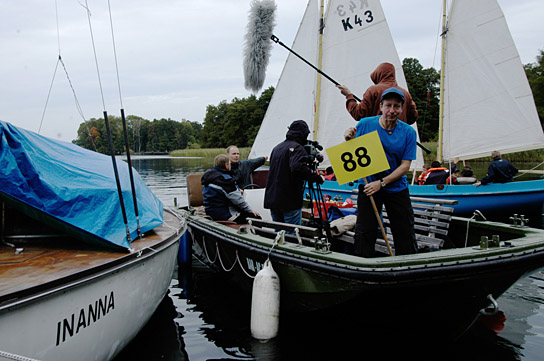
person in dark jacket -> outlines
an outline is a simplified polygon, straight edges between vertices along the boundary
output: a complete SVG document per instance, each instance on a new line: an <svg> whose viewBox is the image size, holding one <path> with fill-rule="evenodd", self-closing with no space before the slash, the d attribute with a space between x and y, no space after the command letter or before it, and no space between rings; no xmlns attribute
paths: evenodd
<svg viewBox="0 0 544 361"><path fill-rule="evenodd" d="M426 174L424 185L438 184L446 184L448 179L450 175L448 168L442 166L442 164L438 161L432 161L431 167L428 171L427 176Z"/></svg>
<svg viewBox="0 0 544 361"><path fill-rule="evenodd" d="M476 186L489 184L490 183L505 183L513 181L513 176L518 173L518 169L515 167L508 161L502 158L499 151L493 151L491 155L493 159L488 167L488 171L486 176L479 182L475 184Z"/></svg>
<svg viewBox="0 0 544 361"><path fill-rule="evenodd" d="M226 149L226 153L229 158L231 166L231 173L237 184L242 190L247 186L253 183L251 177L253 172L258 168L263 165L267 159L267 157L259 157L254 159L239 161L240 153L238 147L233 144Z"/></svg>
<svg viewBox="0 0 544 361"><path fill-rule="evenodd" d="M290 125L286 135L286 139L272 150L270 158L270 166L265 193L264 204L264 208L270 209L272 218L275 222L280 222L300 225L301 221L304 185L305 181L323 184L323 178L312 170L308 163L308 155L304 147L307 142L307 137L310 132L308 126L304 120L296 120Z"/></svg>
<svg viewBox="0 0 544 361"><path fill-rule="evenodd" d="M204 205L206 214L216 221L233 221L239 224L247 223L247 217L261 218L259 214L251 209L249 205L244 199L242 194L230 172L230 164L228 156L224 154L219 154L214 161L214 167L203 174L201 181L203 188Z"/></svg>

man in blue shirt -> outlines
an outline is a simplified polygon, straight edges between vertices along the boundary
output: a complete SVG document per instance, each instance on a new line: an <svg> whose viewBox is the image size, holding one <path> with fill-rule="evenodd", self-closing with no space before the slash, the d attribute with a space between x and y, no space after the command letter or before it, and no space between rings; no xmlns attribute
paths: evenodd
<svg viewBox="0 0 544 361"><path fill-rule="evenodd" d="M412 160L416 160L416 133L413 128L399 119L404 103L404 95L402 91L396 88L389 88L382 93L380 107L381 115L361 119L355 128L349 128L344 135L346 140L377 131L390 166L389 170L367 177L368 184L364 185L364 180L360 180L359 190L357 222L355 230L354 254L365 257L374 257L375 244L378 234L378 223L369 196L373 197L378 211L384 204L388 214L394 241L396 255L417 253L417 246L414 229L414 216L408 189L406 174L409 170Z"/></svg>

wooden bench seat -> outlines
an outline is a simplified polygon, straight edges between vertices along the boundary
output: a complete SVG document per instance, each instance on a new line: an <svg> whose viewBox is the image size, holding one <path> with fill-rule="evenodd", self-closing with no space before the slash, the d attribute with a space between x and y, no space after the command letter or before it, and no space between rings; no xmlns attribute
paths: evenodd
<svg viewBox="0 0 544 361"><path fill-rule="evenodd" d="M449 206L457 204L457 200L450 200L436 199L417 197L411 197L412 205L414 212L414 228L419 250L438 250L444 248L445 239L448 234L450 223L454 208ZM394 241L392 237L389 220L385 208L383 209L383 222L391 248L394 249ZM376 245L376 250L387 253L386 242L382 239L378 239Z"/></svg>
<svg viewBox="0 0 544 361"><path fill-rule="evenodd" d="M450 223L454 208L449 206L457 204L457 201L453 200L434 199L418 197L411 197L412 205L414 212L414 228L419 249L430 251L438 250L443 248L448 234ZM389 243L394 252L394 242L390 228L390 224L385 207L382 212L382 221L384 225ZM382 238L378 238L376 242L376 249L378 252L388 254L386 243ZM353 244L354 231L349 231L336 238L342 241ZM381 231L378 235L381 236Z"/></svg>

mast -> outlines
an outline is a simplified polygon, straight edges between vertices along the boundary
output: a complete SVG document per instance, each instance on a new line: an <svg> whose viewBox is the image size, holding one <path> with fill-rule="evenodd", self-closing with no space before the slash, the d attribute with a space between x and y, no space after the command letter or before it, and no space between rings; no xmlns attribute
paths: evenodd
<svg viewBox="0 0 544 361"><path fill-rule="evenodd" d="M318 136L319 116L320 101L321 89L321 82L322 78L320 73L317 74L316 93L316 99L314 120L313 135L313 140L317 141ZM320 0L320 21L319 26L318 49L318 69L322 69L322 46L324 23L324 0Z"/></svg>
<svg viewBox="0 0 544 361"><path fill-rule="evenodd" d="M440 93L439 116L439 132L438 137L437 160L442 163L443 151L443 130L444 108L444 87L445 65L445 49L446 31L447 33L446 24L446 0L443 0L443 8L442 31L441 35L442 39L441 69L440 74Z"/></svg>

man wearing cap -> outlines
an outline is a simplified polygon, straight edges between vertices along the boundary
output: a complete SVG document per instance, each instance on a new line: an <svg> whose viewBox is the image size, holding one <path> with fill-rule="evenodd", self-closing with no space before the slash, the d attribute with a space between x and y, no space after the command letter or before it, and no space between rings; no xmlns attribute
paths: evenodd
<svg viewBox="0 0 544 361"><path fill-rule="evenodd" d="M373 257L375 245L378 234L378 223L369 197L372 196L379 211L384 204L389 217L394 241L396 255L417 253L417 246L414 229L414 219L406 176L412 161L416 159L416 133L413 128L399 119L402 112L404 101L404 94L400 89L392 87L384 91L381 97L380 106L381 115L363 118L358 122L356 128L347 129L344 136L346 140L377 131L390 166L389 170L367 177L368 184L365 185L363 180L359 181L358 211L355 232L354 254L365 257Z"/></svg>
<svg viewBox="0 0 544 361"><path fill-rule="evenodd" d="M304 183L305 181L323 184L323 178L312 170L308 163L308 155L304 147L307 142L307 137L310 132L308 126L304 120L297 120L292 122L288 129L285 140L274 148L271 153L270 160L270 166L267 181L264 200L264 208L270 209L272 218L275 222L279 222L300 225L301 223Z"/></svg>

